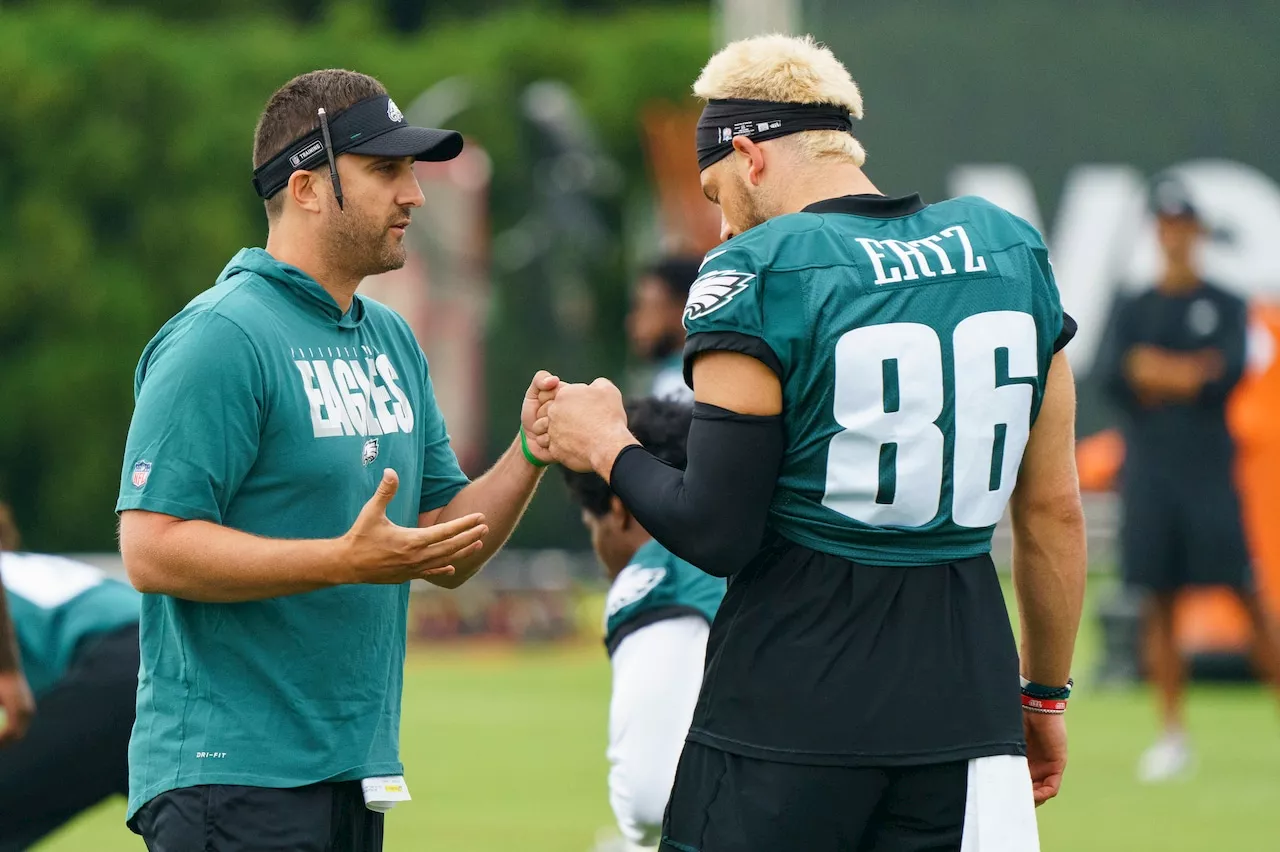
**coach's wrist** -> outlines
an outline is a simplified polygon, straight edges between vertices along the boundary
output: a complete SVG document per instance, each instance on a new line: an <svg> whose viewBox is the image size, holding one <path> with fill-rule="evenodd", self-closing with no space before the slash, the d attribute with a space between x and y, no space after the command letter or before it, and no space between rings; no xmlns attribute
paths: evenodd
<svg viewBox="0 0 1280 852"><path fill-rule="evenodd" d="M357 564L359 559L355 542L349 533L334 539L322 541L325 550L320 561L319 580L327 587L354 584L360 582L358 575Z"/></svg>

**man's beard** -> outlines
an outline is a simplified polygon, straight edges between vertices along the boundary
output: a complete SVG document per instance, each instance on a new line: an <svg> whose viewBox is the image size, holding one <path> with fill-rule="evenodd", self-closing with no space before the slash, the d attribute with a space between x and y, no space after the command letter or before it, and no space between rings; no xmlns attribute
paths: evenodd
<svg viewBox="0 0 1280 852"><path fill-rule="evenodd" d="M328 264L334 268L341 269L354 277L362 278L401 268L406 262L407 254L403 239L397 240L391 236L389 228L393 221L402 221L409 217L409 210L403 210L395 217L379 222L349 206L331 219L330 231L325 241Z"/></svg>

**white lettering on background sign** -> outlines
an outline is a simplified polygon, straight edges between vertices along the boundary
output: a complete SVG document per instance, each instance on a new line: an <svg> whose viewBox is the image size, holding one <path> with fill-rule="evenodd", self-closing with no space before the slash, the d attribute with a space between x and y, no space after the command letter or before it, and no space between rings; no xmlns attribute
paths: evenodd
<svg viewBox="0 0 1280 852"><path fill-rule="evenodd" d="M1053 228L1046 228L1029 177L1015 165L963 165L952 172L949 186L953 195L980 195L1029 221L1044 234L1065 307L1079 322L1079 333L1067 351L1077 372L1088 373L1104 333L1114 294L1148 285L1159 275L1159 258L1153 220L1146 208L1147 179L1135 169L1121 165L1079 165L1067 174ZM1279 298L1280 290L1280 187L1271 177L1250 166L1229 160L1194 160L1168 170L1184 182L1213 235L1205 244L1202 256L1205 277L1248 298Z"/></svg>

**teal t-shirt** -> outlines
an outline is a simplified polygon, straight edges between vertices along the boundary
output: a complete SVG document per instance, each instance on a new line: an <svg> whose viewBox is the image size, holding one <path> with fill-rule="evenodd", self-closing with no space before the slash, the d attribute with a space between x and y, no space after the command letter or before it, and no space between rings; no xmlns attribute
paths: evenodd
<svg viewBox="0 0 1280 852"><path fill-rule="evenodd" d="M132 587L108 578L99 568L76 561L44 554L0 552L0 573L27 680L38 700L62 679L84 641L139 622L140 596Z"/></svg>
<svg viewBox="0 0 1280 852"><path fill-rule="evenodd" d="M713 621L726 590L726 581L703 572L691 564L675 556L655 540L650 540L638 549L628 565L615 578L607 595L605 618L605 645L610 657L627 636L643 627L661 620L689 615L702 616L709 623Z"/></svg>
<svg viewBox="0 0 1280 852"><path fill-rule="evenodd" d="M347 531L388 467L398 472L401 485L386 514L398 525L415 526L419 512L442 507L465 485L434 396L424 355L404 320L383 305L357 296L345 315L314 279L257 248L238 252L215 284L166 324L144 350L135 377L136 406L127 441L117 511L141 509L188 519L202 519L259 536L286 539L333 538ZM160 595L143 595L138 713L130 748L130 814L162 791L207 783L283 787L401 773L398 743L409 584L351 585L267 600L226 604L201 603Z"/></svg>
<svg viewBox="0 0 1280 852"><path fill-rule="evenodd" d="M854 214L859 205L836 200L811 206L819 211L783 215L742 233L710 252L691 290L685 313L687 366L700 350L730 349L760 357L777 371L782 384L786 445L769 521L782 536L813 549L863 563L909 566L952 562L985 554L1015 482L1022 454L1043 396L1046 377L1065 317L1041 236L1029 224L985 200L967 197L924 206L915 198L883 200L881 209Z"/></svg>

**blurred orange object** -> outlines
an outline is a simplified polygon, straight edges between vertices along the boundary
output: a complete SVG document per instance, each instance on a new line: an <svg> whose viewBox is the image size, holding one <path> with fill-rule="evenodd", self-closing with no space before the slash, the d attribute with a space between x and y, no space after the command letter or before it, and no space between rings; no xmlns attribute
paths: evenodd
<svg viewBox="0 0 1280 852"><path fill-rule="evenodd" d="M1085 491L1108 491L1114 489L1125 454L1125 446L1123 437L1119 429L1112 428L1098 432L1078 441L1076 447L1077 464L1081 489Z"/></svg>

